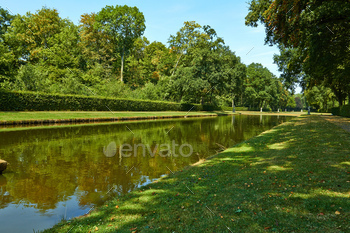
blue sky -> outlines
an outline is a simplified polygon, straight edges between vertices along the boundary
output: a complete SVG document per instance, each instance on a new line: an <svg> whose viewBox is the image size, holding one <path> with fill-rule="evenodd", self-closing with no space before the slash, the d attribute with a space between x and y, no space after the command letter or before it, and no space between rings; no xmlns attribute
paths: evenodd
<svg viewBox="0 0 350 233"><path fill-rule="evenodd" d="M98 12L99 10L107 5L122 5L137 6L144 15L146 20L146 29L144 35L151 41L159 41L166 44L170 35L176 33L182 26L184 21L195 21L201 25L209 25L216 30L217 34L225 40L226 45L230 46L231 50L241 57L242 62L248 65L253 62L261 63L277 76L280 76L276 66L273 62L273 54L278 54L278 50L276 46L271 47L264 44L265 30L263 26L256 28L248 27L244 24L248 9L248 0L218 0L214 1L204 0L179 0L170 2L158 0L117 0L105 0L101 1L93 0L70 0L72 1L64 0L0 0L0 6L6 9L6 7L14 14L24 14L29 11L34 12L44 6L57 9L62 18L68 18L76 24L79 23L80 16L84 13Z"/></svg>

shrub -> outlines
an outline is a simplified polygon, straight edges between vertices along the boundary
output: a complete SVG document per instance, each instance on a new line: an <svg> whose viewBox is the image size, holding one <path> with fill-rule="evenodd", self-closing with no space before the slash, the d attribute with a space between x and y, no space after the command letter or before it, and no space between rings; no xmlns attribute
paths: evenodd
<svg viewBox="0 0 350 233"><path fill-rule="evenodd" d="M345 105L341 107L340 110L340 115L346 117L350 117L350 105Z"/></svg>
<svg viewBox="0 0 350 233"><path fill-rule="evenodd" d="M104 97L71 95L51 94L47 94L32 92L13 92L4 90L0 90L0 110L3 111L66 111L68 110L73 111L108 111L109 109L113 111L190 111L188 110L195 111L207 110L206 111L218 110L221 108L205 105L205 106L189 104L158 101L137 100L122 98L112 98Z"/></svg>
<svg viewBox="0 0 350 233"><path fill-rule="evenodd" d="M248 107L235 107L235 110L238 111L248 111ZM221 109L225 111L232 111L232 107L224 106L222 106Z"/></svg>
<svg viewBox="0 0 350 233"><path fill-rule="evenodd" d="M335 115L347 117L350 117L350 105L342 105L344 106L333 108L332 109L332 114Z"/></svg>

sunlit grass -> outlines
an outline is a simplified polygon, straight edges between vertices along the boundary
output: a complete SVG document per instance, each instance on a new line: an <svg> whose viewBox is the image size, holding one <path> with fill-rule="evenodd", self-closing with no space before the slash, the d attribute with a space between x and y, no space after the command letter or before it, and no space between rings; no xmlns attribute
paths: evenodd
<svg viewBox="0 0 350 233"><path fill-rule="evenodd" d="M47 232L95 232L96 226L100 232L231 232L263 232L350 232L350 202L349 164L350 158L350 134L317 116L302 116L225 151L201 163L165 177L156 182L123 196L113 198L88 216L71 221L60 223Z"/></svg>
<svg viewBox="0 0 350 233"><path fill-rule="evenodd" d="M12 121L35 120L42 120L63 119L96 118L104 118L127 117L153 116L162 116L197 115L202 115L215 114L216 112L197 112L193 111L188 112L176 112L172 111L156 112L126 112L128 111L122 112L113 112L107 111L105 112L91 111L35 111L27 111L22 112L0 112L0 121ZM218 112L217 113L224 113L222 112Z"/></svg>

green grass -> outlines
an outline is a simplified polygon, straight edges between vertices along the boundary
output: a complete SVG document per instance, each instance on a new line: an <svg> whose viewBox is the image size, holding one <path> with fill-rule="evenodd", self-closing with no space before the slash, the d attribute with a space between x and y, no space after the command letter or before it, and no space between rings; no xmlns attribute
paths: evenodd
<svg viewBox="0 0 350 233"><path fill-rule="evenodd" d="M131 117L162 116L170 116L197 115L220 114L225 112L191 112L193 111L187 112L173 112L171 111L165 112L108 112L81 111L76 111L72 112L68 111L36 111L32 112L0 112L0 121L13 121L34 120L38 120L61 119L67 119L90 118L104 118L127 117Z"/></svg>
<svg viewBox="0 0 350 233"><path fill-rule="evenodd" d="M349 181L350 165L350 134L318 116L301 116L225 151L201 163L165 177L156 182L123 196L113 198L104 205L96 208L87 216L69 221L62 222L46 232L105 232L231 232L350 232L350 185Z"/></svg>
<svg viewBox="0 0 350 233"><path fill-rule="evenodd" d="M102 112L94 111L20 111L18 112L0 112L0 121L13 121L36 120L51 120L74 119L102 118L130 117L137 117L160 116L174 116L197 115L224 114L232 114L232 112L228 111L199 112L190 111L188 112L166 111L162 112L124 112L114 112L106 111ZM262 115L300 115L300 112L287 112L273 113L263 112L263 113L251 111L240 111L237 113L247 114ZM302 114L306 114L305 112Z"/></svg>

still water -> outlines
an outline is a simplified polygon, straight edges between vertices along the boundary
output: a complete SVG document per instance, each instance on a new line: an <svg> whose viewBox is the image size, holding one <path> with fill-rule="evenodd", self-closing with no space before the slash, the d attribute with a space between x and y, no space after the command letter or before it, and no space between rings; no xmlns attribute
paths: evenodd
<svg viewBox="0 0 350 233"><path fill-rule="evenodd" d="M14 130L0 132L0 158L10 162L8 168L0 178L0 232L31 232L51 227L62 219L68 219L85 214L94 206L100 205L109 198L127 193L160 177L173 171L177 171L188 165L210 156L221 150L222 146L229 147L255 136L283 122L288 121L292 117L274 116L258 116L237 115L211 118L182 119L128 122L105 124L81 125L72 125L60 127L49 127Z"/></svg>

